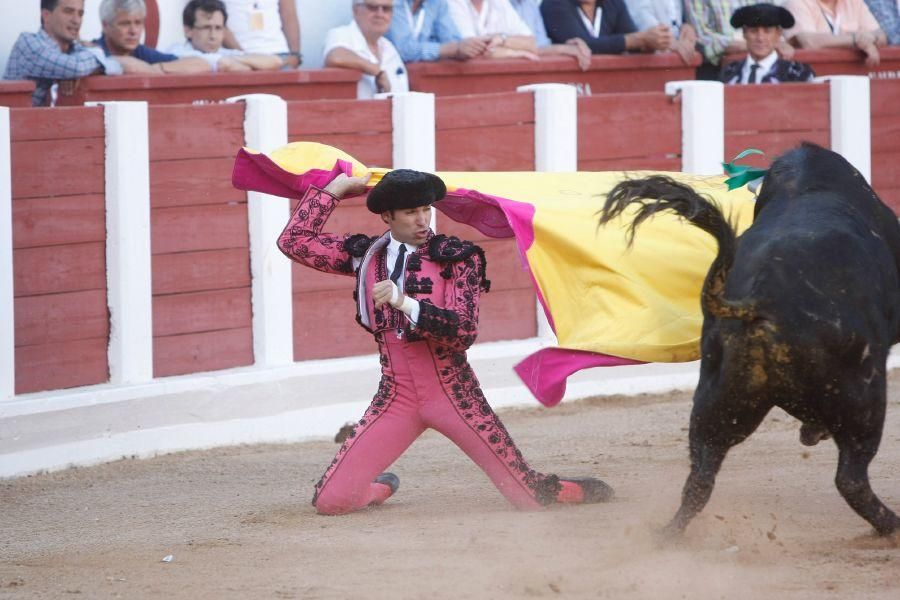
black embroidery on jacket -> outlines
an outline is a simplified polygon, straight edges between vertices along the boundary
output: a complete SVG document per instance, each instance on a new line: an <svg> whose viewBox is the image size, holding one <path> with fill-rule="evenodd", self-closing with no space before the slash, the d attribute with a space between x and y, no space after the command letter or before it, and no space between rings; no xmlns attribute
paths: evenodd
<svg viewBox="0 0 900 600"><path fill-rule="evenodd" d="M348 236L343 243L345 251L353 257L358 258L362 258L373 242L379 238L376 236L371 237L364 234L354 234Z"/></svg>
<svg viewBox="0 0 900 600"><path fill-rule="evenodd" d="M461 240L454 236L439 234L432 237L429 244L429 256L432 260L444 263L461 262L475 255L480 258L479 267L480 287L485 293L490 290L490 282L486 277L486 266L487 262L482 248L471 242ZM448 265L441 272L441 276L445 279L449 279L452 275L452 268Z"/></svg>

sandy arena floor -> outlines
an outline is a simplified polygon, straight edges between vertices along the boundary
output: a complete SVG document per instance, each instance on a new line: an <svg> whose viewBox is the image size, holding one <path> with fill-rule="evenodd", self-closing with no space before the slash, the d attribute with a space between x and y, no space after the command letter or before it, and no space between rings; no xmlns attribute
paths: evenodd
<svg viewBox="0 0 900 600"><path fill-rule="evenodd" d="M402 487L386 506L343 517L317 517L309 503L311 488L338 447L331 442L232 448L131 461L0 482L0 598L377 598L403 599L586 598L900 598L900 536L883 540L842 501L833 484L837 450L830 441L808 449L798 443L798 423L781 411L773 411L757 433L728 456L710 503L678 545L659 546L651 533L674 513L687 469L686 444L690 394L634 397L613 397L568 404L554 409L515 410L501 413L508 428L535 468L572 475L599 474L616 488L618 496L611 504L552 508L538 513L515 513L484 477L449 441L429 431L394 466ZM870 472L874 487L886 504L900 512L900 372L893 372L885 438Z"/></svg>

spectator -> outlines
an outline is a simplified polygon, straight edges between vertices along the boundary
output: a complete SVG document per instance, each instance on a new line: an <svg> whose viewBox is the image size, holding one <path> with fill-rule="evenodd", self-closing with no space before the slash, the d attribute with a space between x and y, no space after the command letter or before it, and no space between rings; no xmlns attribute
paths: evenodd
<svg viewBox="0 0 900 600"><path fill-rule="evenodd" d="M385 36L390 26L393 9L393 0L353 0L353 20L350 24L330 29L326 36L324 53L326 66L354 69L359 71L363 74L358 86L358 98L371 98L377 93L408 91L408 78L405 67L395 47Z"/></svg>
<svg viewBox="0 0 900 600"><path fill-rule="evenodd" d="M242 50L248 53L278 55L286 68L297 68L302 64L301 41L301 31L295 0L223 0L231 17L225 36L224 47L231 49Z"/></svg>
<svg viewBox="0 0 900 600"><path fill-rule="evenodd" d="M226 8L221 0L190 0L183 10L183 24L186 40L171 47L168 52L179 57L194 56L202 58L208 62L212 71L230 71L273 70L282 68L282 59L276 55L258 54L248 54L240 50L222 48L227 19Z"/></svg>
<svg viewBox="0 0 900 600"><path fill-rule="evenodd" d="M745 59L732 62L724 67L720 78L722 82L729 84L748 84L811 81L815 76L809 65L779 58L776 48L782 37L782 30L794 26L794 18L788 10L767 2L740 8L735 12L730 21L732 27L742 30L747 46L748 54Z"/></svg>
<svg viewBox="0 0 900 600"><path fill-rule="evenodd" d="M144 0L101 0L100 13L103 35L93 42L102 49L107 56L129 57L135 60L132 72L147 74L186 73L209 72L210 68L206 61L197 57L179 58L172 54L160 52L141 43L143 34L146 11Z"/></svg>
<svg viewBox="0 0 900 600"><path fill-rule="evenodd" d="M408 62L431 61L447 58L466 60L485 55L488 48L490 36L474 36L463 39L450 15L447 0L394 0L392 21L387 36L397 49L403 61Z"/></svg>
<svg viewBox="0 0 900 600"><path fill-rule="evenodd" d="M626 6L638 30L644 30L660 24L665 25L670 29L673 39L670 49L678 54L686 64L692 61L696 55L697 34L695 28L685 20L685 13L683 0L626 0Z"/></svg>
<svg viewBox="0 0 900 600"><path fill-rule="evenodd" d="M51 90L58 82L75 80L96 73L115 75L123 73L122 65L116 60L106 58L99 49L86 47L79 43L78 37L84 14L84 0L41 0L41 28L35 33L25 32L20 34L11 51L3 78L9 80L29 79L35 82L35 89L32 96L32 105L37 106L55 104Z"/></svg>
<svg viewBox="0 0 900 600"><path fill-rule="evenodd" d="M699 48L703 56L703 62L697 71L697 79L719 80L721 57L727 53L747 53L747 45L745 40L730 24L730 18L736 10L744 6L755 4L757 0L685 0L686 21L693 24L697 33ZM794 50L783 38L778 45L777 50L782 58L789 60L793 57Z"/></svg>
<svg viewBox="0 0 900 600"><path fill-rule="evenodd" d="M541 15L537 0L510 0L512 6L534 36L537 46L538 54L542 56L551 55L564 55L574 57L581 70L587 70L590 66L592 54L586 43L582 39L575 37L567 40L565 44L553 44L548 35Z"/></svg>
<svg viewBox="0 0 900 600"><path fill-rule="evenodd" d="M495 58L506 58L521 57L537 60L537 47L534 35L510 4L509 0L448 0L450 14L461 35L465 37L482 36L490 36L486 55Z"/></svg>
<svg viewBox="0 0 900 600"><path fill-rule="evenodd" d="M896 0L865 0L868 7L885 34L890 45L900 45L900 3Z"/></svg>
<svg viewBox="0 0 900 600"><path fill-rule="evenodd" d="M795 18L795 26L785 33L786 38L793 44L801 48L813 49L830 48L856 48L864 53L866 66L875 67L881 62L878 47L886 45L886 36L863 0L787 0L785 6Z"/></svg>
<svg viewBox="0 0 900 600"><path fill-rule="evenodd" d="M558 44L575 37L582 39L594 54L619 54L626 51L649 52L669 49L672 43L672 33L666 25L657 25L639 32L628 12L623 0L544 0L540 8L549 37Z"/></svg>

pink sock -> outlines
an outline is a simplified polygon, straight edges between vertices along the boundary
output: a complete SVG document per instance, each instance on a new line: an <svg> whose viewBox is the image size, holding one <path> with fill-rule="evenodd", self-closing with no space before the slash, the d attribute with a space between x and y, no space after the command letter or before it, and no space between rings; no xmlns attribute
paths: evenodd
<svg viewBox="0 0 900 600"><path fill-rule="evenodd" d="M573 504L579 504L584 502L584 494L580 485L574 482L560 480L561 490L558 492L556 500L558 503Z"/></svg>
<svg viewBox="0 0 900 600"><path fill-rule="evenodd" d="M375 505L379 505L385 502L393 493L389 485L378 483L372 483L370 486L370 500L368 503L369 506Z"/></svg>

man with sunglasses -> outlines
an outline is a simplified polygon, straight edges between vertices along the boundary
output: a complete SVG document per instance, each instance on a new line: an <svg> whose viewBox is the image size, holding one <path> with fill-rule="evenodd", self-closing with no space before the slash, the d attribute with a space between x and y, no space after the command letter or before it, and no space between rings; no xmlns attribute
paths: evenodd
<svg viewBox="0 0 900 600"><path fill-rule="evenodd" d="M276 55L258 54L248 54L243 51L223 47L227 20L227 12L223 0L190 0L183 10L183 24L186 40L171 47L168 52L180 57L193 56L202 58L208 62L213 71L279 70L284 64L283 59Z"/></svg>
<svg viewBox="0 0 900 600"><path fill-rule="evenodd" d="M325 58L325 66L353 69L362 73L362 77L358 85L358 99L372 98L376 93L397 92L405 92L409 90L407 70L396 48L385 36L390 27L393 11L393 0L353 0L353 21L347 25L331 29L326 36L324 52Z"/></svg>

